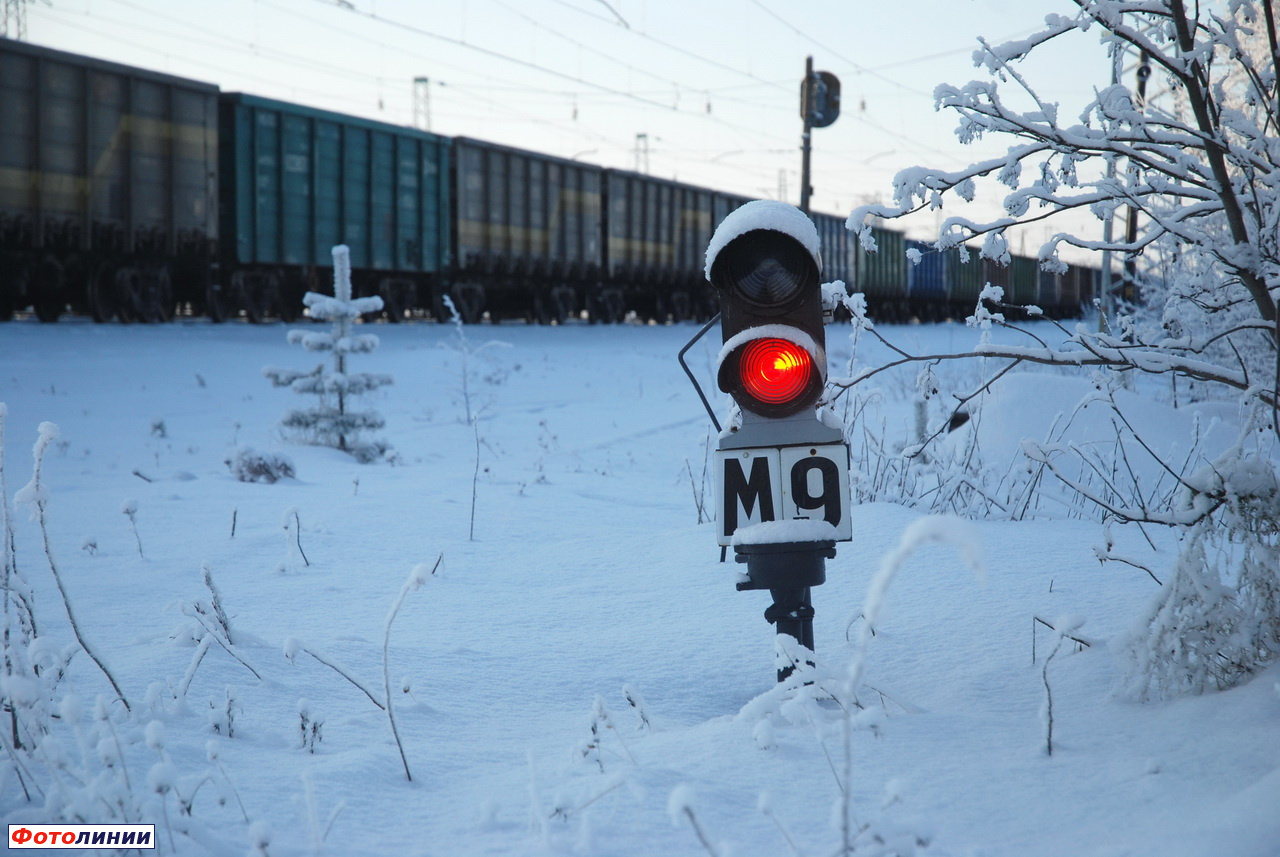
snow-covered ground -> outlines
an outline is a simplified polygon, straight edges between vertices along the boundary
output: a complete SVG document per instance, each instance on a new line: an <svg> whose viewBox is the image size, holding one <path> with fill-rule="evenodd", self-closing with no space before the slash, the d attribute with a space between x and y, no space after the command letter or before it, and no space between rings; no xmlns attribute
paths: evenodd
<svg viewBox="0 0 1280 857"><path fill-rule="evenodd" d="M379 349L352 358L353 369L394 375L369 401L384 415L394 462L360 466L342 452L282 442L276 424L301 398L264 380L262 366L311 368L320 358L287 344L285 327L195 322L131 327L70 320L48 327L26 319L0 326L0 402L6 403L4 465L8 502L29 481L40 422L60 429L43 463L51 551L84 638L118 680L133 710L108 702L110 725L94 720L95 698L115 699L104 676L82 652L73 656L48 722L66 760L18 774L0 757L0 814L9 825L54 819L44 806L80 802L89 821L112 821L105 803L120 798L156 829L161 853L307 855L659 854L830 855L840 849L843 788L861 854L1258 857L1280 854L1280 674L1274 669L1234 692L1142 705L1112 696L1117 667L1106 643L1129 627L1156 588L1146 573L1094 558L1101 527L1078 517L973 524L985 556L978 576L954 544L919 542L890 586L867 650L845 765L845 717L833 701L777 691L766 594L734 591L739 565L719 563L713 524L697 522L710 424L675 358L695 327L469 327L468 396L481 415L474 432L464 417L463 356L451 325L378 325ZM857 507L852 543L842 543L814 600L820 666L842 676L856 655L869 582L922 514L894 504ZM32 589L40 634L59 650L76 645L36 524L25 505L13 510L18 567ZM1083 383L1056 375L1009 385L1003 409L1009 446L1071 408ZM238 482L225 462L243 446L289 456L297 476L271 484ZM912 389L886 376L866 418L910 440ZM903 344L929 351L962 349L978 336L962 325L885 329ZM211 602L201 567L207 566L229 620L231 649L205 643L191 604ZM1066 644L1044 670L1055 635L1034 620L1072 621L1089 648ZM388 618L413 572L443 556L436 575L405 594L387 634ZM828 330L833 376L848 369L848 336ZM719 342L714 332L691 355L706 384ZM1046 754L1046 677L1053 694L1054 753ZM389 684L404 762L380 704ZM1150 550L1136 530L1116 533L1132 555ZM886 359L862 340L859 364ZM114 731L124 761L97 739ZM302 711L322 729L301 734Z"/></svg>

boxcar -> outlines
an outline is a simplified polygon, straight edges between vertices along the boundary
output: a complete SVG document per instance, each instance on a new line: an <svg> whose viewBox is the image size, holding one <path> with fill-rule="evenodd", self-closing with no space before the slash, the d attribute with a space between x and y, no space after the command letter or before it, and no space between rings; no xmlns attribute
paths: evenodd
<svg viewBox="0 0 1280 857"><path fill-rule="evenodd" d="M619 306L644 319L680 321L700 316L710 297L704 274L706 248L716 225L714 191L677 182L627 171L605 170L606 225L605 242L606 276L599 299L595 303L603 321L620 321Z"/></svg>
<svg viewBox="0 0 1280 857"><path fill-rule="evenodd" d="M988 285L1001 288L1004 301L1009 301L1012 295L1013 270L1011 264L1006 265L996 260L978 257L977 262L981 267L981 282L983 289Z"/></svg>
<svg viewBox="0 0 1280 857"><path fill-rule="evenodd" d="M904 318L907 314L907 283L905 238L904 234L873 225L871 231L877 249L875 253L863 251L858 241L857 290L866 296L869 313L873 316L893 320Z"/></svg>
<svg viewBox="0 0 1280 857"><path fill-rule="evenodd" d="M1054 318L1065 318L1079 316L1082 306L1091 302L1096 292L1095 278L1100 277L1100 270L1076 264L1070 264L1066 273L1061 276L1057 299L1050 308L1046 308Z"/></svg>
<svg viewBox="0 0 1280 857"><path fill-rule="evenodd" d="M824 282L843 281L847 290L857 283L856 256L853 251L857 241L846 228L844 218L829 214L813 213L811 217L819 235L822 266L821 277Z"/></svg>
<svg viewBox="0 0 1280 857"><path fill-rule="evenodd" d="M14 309L31 306L42 320L51 321L68 308L89 311L96 320L155 321L171 318L177 301L200 309L204 302L218 236L216 216L216 86L0 38L0 318L10 318Z"/></svg>
<svg viewBox="0 0 1280 857"><path fill-rule="evenodd" d="M978 257L978 249L973 247L966 247L967 258L960 248L949 249L944 253L948 303L950 317L963 319L973 314L976 305L984 284L982 264Z"/></svg>
<svg viewBox="0 0 1280 857"><path fill-rule="evenodd" d="M1035 258L1023 256L1014 256L1011 265L1012 270L1010 288L1006 289L1005 300L1019 305L1027 305L1036 304L1038 297L1038 262Z"/></svg>
<svg viewBox="0 0 1280 857"><path fill-rule="evenodd" d="M914 261L909 259L906 268L906 287L910 314L923 321L941 320L947 318L946 307L947 297L945 255L927 242L909 239L905 242L908 252L913 251Z"/></svg>
<svg viewBox="0 0 1280 857"><path fill-rule="evenodd" d="M240 308L255 322L271 314L290 319L300 311L303 290L328 291L333 245L348 244L351 252L353 287L358 295L381 295L388 320L398 321L413 307L434 305L449 267L448 168L451 140L430 133L239 93L223 93L220 99L221 161L221 293L210 305L210 314L218 319Z"/></svg>
<svg viewBox="0 0 1280 857"><path fill-rule="evenodd" d="M450 292L465 321L477 321L486 311L494 322L506 317L525 317L544 322L560 321L577 314L604 273L601 167L462 137L455 138L452 180L455 230L455 270Z"/></svg>

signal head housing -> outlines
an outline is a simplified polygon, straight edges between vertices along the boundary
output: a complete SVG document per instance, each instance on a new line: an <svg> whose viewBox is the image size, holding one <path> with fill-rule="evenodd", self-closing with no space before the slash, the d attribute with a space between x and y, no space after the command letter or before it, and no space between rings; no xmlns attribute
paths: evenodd
<svg viewBox="0 0 1280 857"><path fill-rule="evenodd" d="M718 378L720 389L731 394L741 407L764 417L779 418L794 415L818 402L827 381L820 278L821 263L817 231L807 216L791 205L770 201L750 202L725 217L708 246L706 274L720 296L723 342Z"/></svg>

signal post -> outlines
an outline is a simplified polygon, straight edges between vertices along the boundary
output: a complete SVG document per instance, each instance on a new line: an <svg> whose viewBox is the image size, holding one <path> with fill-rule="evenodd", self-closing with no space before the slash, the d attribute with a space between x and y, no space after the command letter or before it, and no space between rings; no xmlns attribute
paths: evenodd
<svg viewBox="0 0 1280 857"><path fill-rule="evenodd" d="M718 543L734 547L736 561L746 565L746 579L738 584L738 590L768 590L773 600L764 617L811 652L814 648L811 588L825 582L825 559L835 558L835 542L851 540L848 447L839 428L823 423L816 408L824 393L827 375L820 249L816 228L806 214L785 203L762 200L748 203L727 216L714 233L707 252L707 275L720 297L723 346L719 356L717 384L737 405L734 423L721 434L715 460ZM792 673L795 662L786 662L777 670L780 682Z"/></svg>

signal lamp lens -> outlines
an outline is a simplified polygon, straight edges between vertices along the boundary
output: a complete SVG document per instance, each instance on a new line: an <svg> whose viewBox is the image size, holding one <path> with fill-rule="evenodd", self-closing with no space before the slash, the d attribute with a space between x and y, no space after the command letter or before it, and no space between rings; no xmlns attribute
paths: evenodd
<svg viewBox="0 0 1280 857"><path fill-rule="evenodd" d="M812 259L795 240L776 232L758 229L736 239L722 252L724 275L735 291L750 302L763 307L777 306L795 298L810 280L816 280L818 275Z"/></svg>
<svg viewBox="0 0 1280 857"><path fill-rule="evenodd" d="M784 405L798 398L808 390L814 375L814 366L809 352L795 343L779 338L755 339L744 346L739 361L739 371L743 389L759 402L771 405Z"/></svg>

